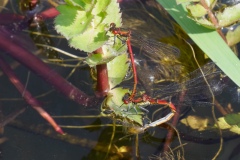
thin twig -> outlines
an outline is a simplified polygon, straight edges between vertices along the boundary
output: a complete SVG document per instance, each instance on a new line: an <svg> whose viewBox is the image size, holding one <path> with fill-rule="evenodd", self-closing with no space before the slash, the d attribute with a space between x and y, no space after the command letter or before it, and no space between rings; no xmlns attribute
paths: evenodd
<svg viewBox="0 0 240 160"><path fill-rule="evenodd" d="M212 11L206 3L205 0L200 0L201 5L206 9L209 17L211 21L215 27L217 31L224 41L227 43L226 37L224 35L221 30L217 19Z"/></svg>
<svg viewBox="0 0 240 160"><path fill-rule="evenodd" d="M215 122L218 128L220 137L220 145L218 150L214 157L211 159L215 160L219 155L222 149L223 143L222 130L220 128L215 114L214 105L213 105L212 106L212 115ZM199 68L200 71L203 76L203 78L208 87L209 90L212 96L212 104L215 104L214 103L215 101L215 97L209 83L208 82L197 60L196 57L193 47L186 41L186 42L190 47L192 51L194 59Z"/></svg>

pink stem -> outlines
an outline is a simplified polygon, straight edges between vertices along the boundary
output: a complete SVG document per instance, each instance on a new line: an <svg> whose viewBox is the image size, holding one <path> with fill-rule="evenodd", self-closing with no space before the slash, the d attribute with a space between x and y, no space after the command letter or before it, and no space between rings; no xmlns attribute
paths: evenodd
<svg viewBox="0 0 240 160"><path fill-rule="evenodd" d="M39 101L33 97L29 91L25 89L24 85L22 84L11 68L3 59L3 58L0 54L0 67L4 73L8 76L9 79L12 83L18 90L20 93L24 93L22 95L26 102L34 108L43 118L47 120L58 133L63 134L65 133L62 130L53 119L41 106Z"/></svg>

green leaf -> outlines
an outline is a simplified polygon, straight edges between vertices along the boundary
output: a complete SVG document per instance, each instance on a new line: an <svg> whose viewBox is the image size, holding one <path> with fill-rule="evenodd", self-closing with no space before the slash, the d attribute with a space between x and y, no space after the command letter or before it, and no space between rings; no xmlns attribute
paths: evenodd
<svg viewBox="0 0 240 160"><path fill-rule="evenodd" d="M92 14L97 15L101 13L101 12L105 12L105 11L107 7L108 5L109 7L109 5L111 1L112 0L101 0L103 1L99 0L98 0L92 12Z"/></svg>
<svg viewBox="0 0 240 160"><path fill-rule="evenodd" d="M230 131L235 133L240 134L240 114L235 113L233 114L229 114L224 117L222 117L218 118L218 122L220 129L226 129L230 130ZM217 127L217 125L214 126Z"/></svg>
<svg viewBox="0 0 240 160"><path fill-rule="evenodd" d="M216 16L218 20L219 26L222 27L228 26L240 20L240 3L239 3L235 5L230 7L225 8L223 12L218 12L216 15Z"/></svg>
<svg viewBox="0 0 240 160"><path fill-rule="evenodd" d="M215 25L211 23L213 22L211 22L205 17L201 17L199 18L194 18L193 20L197 22L203 26L208 28L210 29L214 29L217 27L213 26Z"/></svg>
<svg viewBox="0 0 240 160"><path fill-rule="evenodd" d="M240 114L229 114L224 117L226 122L230 125L238 125L236 126L240 127Z"/></svg>
<svg viewBox="0 0 240 160"><path fill-rule="evenodd" d="M98 0L66 0L66 4L58 6L57 8L60 13L55 20L55 29L69 40L69 45L74 48L82 50L86 52L92 52L99 48L108 41L109 37L106 33L107 29L109 29L110 23L116 23L117 25L121 25L121 15L119 5L116 0L104 0L106 1Z"/></svg>
<svg viewBox="0 0 240 160"><path fill-rule="evenodd" d="M218 124L221 130L222 129L230 129L232 126L227 123L224 117L220 117L219 119L218 117ZM216 123L215 126L217 127Z"/></svg>
<svg viewBox="0 0 240 160"><path fill-rule="evenodd" d="M60 8L65 8L66 13L60 14L55 20L55 27L58 32L59 32L68 39L72 39L71 38L84 32L88 28L89 28L91 24L90 24L92 17L93 16L83 11L78 11L77 8L66 6ZM68 13L71 11L68 11L73 9L75 11L70 14ZM74 19L72 18L73 16L74 18ZM75 14L74 16L73 13ZM66 20L69 19L71 20Z"/></svg>
<svg viewBox="0 0 240 160"><path fill-rule="evenodd" d="M104 24L100 25L95 29L93 28L88 28L88 30L81 34L77 36L75 36L69 40L69 42L70 46L75 47L73 48L79 49L79 48L84 51L89 52L91 52L99 48L108 40L108 36L107 36L105 31L102 31L102 29L106 27L105 26Z"/></svg>
<svg viewBox="0 0 240 160"><path fill-rule="evenodd" d="M65 1L68 5L75 6L79 7L85 10L90 10L91 6L92 7L96 0L65 0Z"/></svg>
<svg viewBox="0 0 240 160"><path fill-rule="evenodd" d="M108 44L103 45L101 48L102 48L102 51L101 56L98 54L92 54L88 57L85 59L85 63L92 67L97 65L100 64L104 64L109 62L115 58L116 57L122 54L125 54L127 50L127 46L122 44L122 41L119 39L115 39L115 41L113 36L108 40ZM119 60L122 61L118 63L123 63L120 65L127 63L124 61ZM115 69L120 66L110 66ZM126 74L125 72L125 74L124 77ZM104 34L105 36L105 33Z"/></svg>
<svg viewBox="0 0 240 160"><path fill-rule="evenodd" d="M128 58L128 54L126 53L124 54L123 54L114 58L113 60L108 63L107 64L108 70L109 82L110 88L112 88L121 83L126 75L127 72L129 67Z"/></svg>
<svg viewBox="0 0 240 160"><path fill-rule="evenodd" d="M190 2L199 2L201 0L176 0L177 4L185 3Z"/></svg>
<svg viewBox="0 0 240 160"><path fill-rule="evenodd" d="M74 7L66 5L60 5L56 8L60 13L55 19L55 24L62 26L68 26L72 23L73 23L75 18L77 14L78 8L76 7Z"/></svg>
<svg viewBox="0 0 240 160"><path fill-rule="evenodd" d="M105 63L107 62L103 61L103 57L101 56L104 54L99 53L97 54L93 54L85 59L85 63L86 63L91 67L96 66L96 65Z"/></svg>
<svg viewBox="0 0 240 160"><path fill-rule="evenodd" d="M198 4L193 4L195 5L188 5L187 8L190 13L192 17L201 17L205 15L206 13L207 15L207 11L202 5Z"/></svg>
<svg viewBox="0 0 240 160"><path fill-rule="evenodd" d="M236 24L235 26L232 26L231 30L230 28L226 35L226 38L229 46L232 46L240 42L240 24Z"/></svg>
<svg viewBox="0 0 240 160"><path fill-rule="evenodd" d="M115 23L117 27L121 27L122 23L121 24L122 20L122 17L121 19L122 14L121 14L119 5L117 2L116 4L114 0L111 0L111 1L106 10L107 16L104 18L103 23L109 24L110 26L110 23Z"/></svg>
<svg viewBox="0 0 240 160"><path fill-rule="evenodd" d="M105 100L105 104L103 105L102 106L102 111L109 110L113 111L114 117L122 120L125 119L127 119L129 123L137 123L142 126L143 124L142 119L144 115L144 114L138 106L132 103L128 104L127 105L123 103L122 99L126 93L130 92L129 91L128 89L116 88L112 90L111 90Z"/></svg>
<svg viewBox="0 0 240 160"><path fill-rule="evenodd" d="M202 50L204 52L219 66L223 71L228 76L239 86L240 86L240 74L235 74L239 73L240 63L239 59L237 57L231 50L218 34L215 30L211 30L197 24L194 21L187 17L187 13L185 5L176 5L176 4L175 0L158 0L158 1L168 12L191 38ZM191 52L188 54L192 54Z"/></svg>

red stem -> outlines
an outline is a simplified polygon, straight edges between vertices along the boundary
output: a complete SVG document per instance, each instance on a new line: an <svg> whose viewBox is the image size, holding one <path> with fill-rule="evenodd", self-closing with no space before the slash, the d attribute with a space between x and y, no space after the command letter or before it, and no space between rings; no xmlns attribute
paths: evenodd
<svg viewBox="0 0 240 160"><path fill-rule="evenodd" d="M32 53L18 45L18 42L10 38L11 34L2 28L0 31L0 45L1 49L7 51L8 55L12 56L15 59L27 67L45 80L59 91L69 98L82 105L87 106L95 106L99 101L100 100L95 98L97 97L90 97L83 92L81 91L70 83L49 67L38 58L32 54Z"/></svg>
<svg viewBox="0 0 240 160"><path fill-rule="evenodd" d="M109 86L108 75L107 64L100 64L102 65L98 65L96 66L97 72L97 96L100 97L106 96L110 88ZM101 54L103 53L102 48L100 48L93 52L96 53L101 53Z"/></svg>
<svg viewBox="0 0 240 160"><path fill-rule="evenodd" d="M175 131L173 128L170 128L168 131L164 145L163 153L167 153L169 150ZM177 124L179 119L180 114L179 116L181 106L178 106L176 109L175 107L176 111L172 121L172 126L174 126L174 128ZM180 96L179 99L179 100L181 103L184 99L186 91L183 91Z"/></svg>
<svg viewBox="0 0 240 160"><path fill-rule="evenodd" d="M103 96L107 96L105 95L107 94L109 90L108 75L107 68L107 64L100 64L102 65L98 65L96 66L97 70L97 95L101 97Z"/></svg>
<svg viewBox="0 0 240 160"><path fill-rule="evenodd" d="M26 102L30 105L45 119L49 122L58 133L63 134L65 134L64 133L60 127L57 124L54 120L41 106L39 101L33 97L29 91L25 89L24 85L22 84L11 68L4 60L2 56L0 54L0 67L2 71L6 74L11 82L18 90L22 95Z"/></svg>

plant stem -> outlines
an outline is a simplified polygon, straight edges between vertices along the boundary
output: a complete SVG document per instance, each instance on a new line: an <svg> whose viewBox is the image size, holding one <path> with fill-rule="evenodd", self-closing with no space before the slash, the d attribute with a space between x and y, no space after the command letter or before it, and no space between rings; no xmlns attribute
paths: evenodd
<svg viewBox="0 0 240 160"><path fill-rule="evenodd" d="M54 120L41 106L39 101L33 97L29 91L25 89L24 85L22 84L11 68L4 60L2 56L0 54L0 67L2 71L6 74L11 82L18 90L22 95L22 96L28 104L32 106L41 116L49 122L58 133L63 134L65 134L64 133L60 127L57 124Z"/></svg>
<svg viewBox="0 0 240 160"><path fill-rule="evenodd" d="M107 64L101 64L96 66L97 72L97 96L101 97L106 96L109 90L108 75ZM95 53L99 53L103 54L102 48L100 48L93 52Z"/></svg>
<svg viewBox="0 0 240 160"><path fill-rule="evenodd" d="M216 28L216 30L218 33L227 44L227 42L226 37L224 35L221 30L219 26L218 21L211 9L212 8L209 8L205 1L206 0L200 0L201 5L206 9L209 17L211 21L214 25Z"/></svg>
<svg viewBox="0 0 240 160"><path fill-rule="evenodd" d="M91 97L85 94L85 93L81 91L70 83L49 67L38 58L32 54L32 53L18 45L18 42L17 42L10 38L11 34L2 28L0 28L0 48L6 51L7 51L8 56L9 55L19 62L27 67L50 84L56 88L59 91L69 98L80 104L84 106L92 106L96 105L99 101L100 100L95 98L97 97Z"/></svg>

